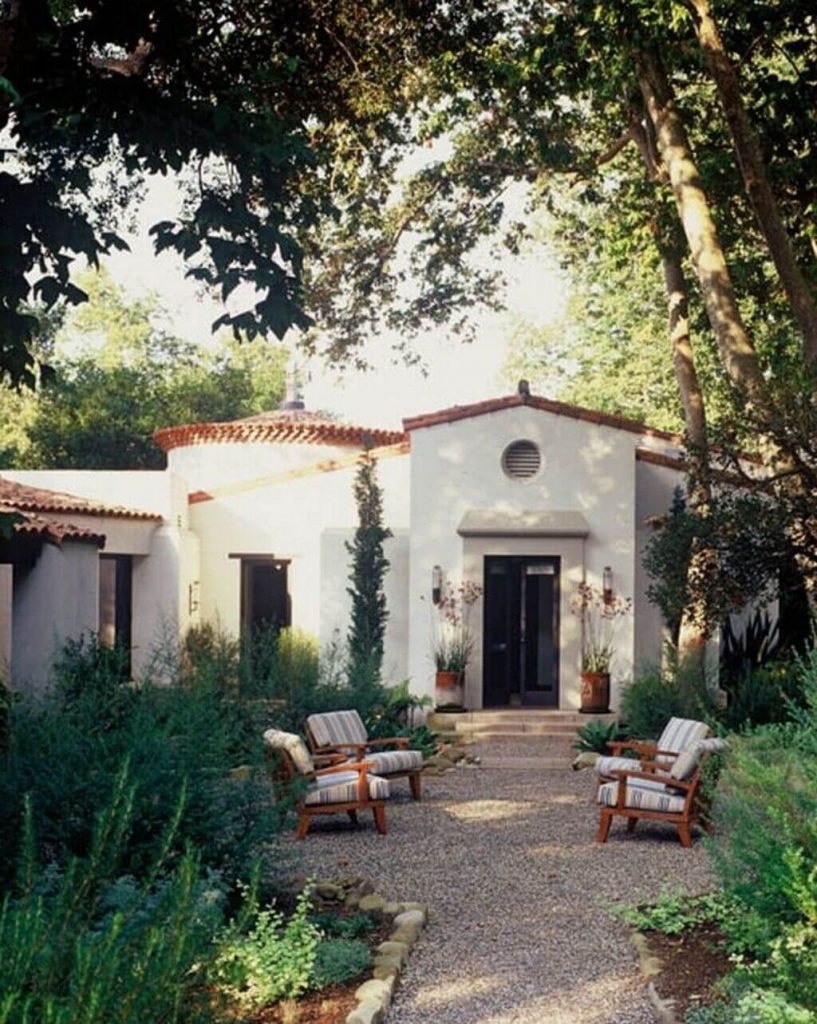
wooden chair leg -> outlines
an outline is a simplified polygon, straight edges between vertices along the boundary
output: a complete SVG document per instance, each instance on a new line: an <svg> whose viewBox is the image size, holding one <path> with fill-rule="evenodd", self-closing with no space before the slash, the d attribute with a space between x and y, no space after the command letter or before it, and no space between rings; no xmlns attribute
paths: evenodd
<svg viewBox="0 0 817 1024"><path fill-rule="evenodd" d="M387 833L385 806L381 805L373 806L373 812L375 824L378 832L382 835L386 835Z"/></svg>
<svg viewBox="0 0 817 1024"><path fill-rule="evenodd" d="M307 835L310 825L310 816L304 811L299 812L298 822L296 830L296 838L299 840L303 840Z"/></svg>
<svg viewBox="0 0 817 1024"><path fill-rule="evenodd" d="M419 800L421 797L421 776L419 772L410 775L409 778L410 789L411 795L414 800Z"/></svg>
<svg viewBox="0 0 817 1024"><path fill-rule="evenodd" d="M634 832L636 827L637 821L638 819L634 817L630 817L627 821L627 829L628 833Z"/></svg>
<svg viewBox="0 0 817 1024"><path fill-rule="evenodd" d="M357 811L353 809L346 811L351 822L357 825L358 823Z"/></svg>
<svg viewBox="0 0 817 1024"><path fill-rule="evenodd" d="M680 841L683 847L687 848L691 848L692 844L692 841L689 824L687 823L679 823L677 829Z"/></svg>
<svg viewBox="0 0 817 1024"><path fill-rule="evenodd" d="M598 842L604 844L607 840L612 820L612 816L610 812L606 810L602 810L600 814L599 828L597 837Z"/></svg>

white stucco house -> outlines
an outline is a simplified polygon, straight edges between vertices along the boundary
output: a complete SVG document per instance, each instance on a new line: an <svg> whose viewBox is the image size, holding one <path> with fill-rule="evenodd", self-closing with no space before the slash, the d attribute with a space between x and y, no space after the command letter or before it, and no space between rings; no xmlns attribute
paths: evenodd
<svg viewBox="0 0 817 1024"><path fill-rule="evenodd" d="M0 652L15 687L46 686L52 653L64 638L91 628L130 647L133 675L144 672L158 640L208 620L234 633L262 621L300 627L327 642L348 629L348 541L357 523L352 484L358 460L367 445L377 460L387 525L394 535L388 543L386 674L391 681L409 678L413 692L434 694L432 576L477 583L483 592L471 614L476 653L467 671L466 704L472 709L511 705L576 709L579 705L581 623L568 606L582 580L600 585L606 567L615 593L634 599L634 612L618 624L612 693L638 669L661 659L661 615L647 602L640 554L650 530L647 519L665 513L684 470L679 437L628 420L522 393L406 419L400 432L336 423L297 406L230 423L186 425L159 431L154 439L168 455L167 470L156 472L1 471L0 502L29 516L0 551Z"/></svg>

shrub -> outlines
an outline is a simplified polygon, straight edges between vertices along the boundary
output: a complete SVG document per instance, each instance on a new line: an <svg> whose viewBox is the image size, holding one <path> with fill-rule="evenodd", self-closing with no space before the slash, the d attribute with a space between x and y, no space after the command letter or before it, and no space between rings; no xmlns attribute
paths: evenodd
<svg viewBox="0 0 817 1024"><path fill-rule="evenodd" d="M157 856L140 881L117 878L127 835L132 822L134 790L126 769L115 780L109 804L97 815L87 858L70 858L62 871L42 870L37 863L34 826L30 800L23 818L23 840L15 886L7 891L0 908L0 1016L5 1024L30 1024L33 1020L56 1024L141 1024L145 1021L165 1021L174 1024L212 1020L214 1007L202 997L203 970L216 928L220 925L223 896L216 880L203 878L197 856L189 849L170 866L183 802L164 836Z"/></svg>
<svg viewBox="0 0 817 1024"><path fill-rule="evenodd" d="M648 672L626 685L622 692L620 702L620 712L622 719L626 721L627 735L645 739L657 739L670 717L677 717L712 720L717 712L714 701L705 684L693 675L673 670L664 674L657 671Z"/></svg>
<svg viewBox="0 0 817 1024"><path fill-rule="evenodd" d="M722 680L728 694L727 706L722 716L723 725L731 731L739 731L759 725L785 722L790 719L794 708L803 706L805 698L802 682L802 674L798 671L796 663L771 663L743 671L740 675Z"/></svg>
<svg viewBox="0 0 817 1024"><path fill-rule="evenodd" d="M313 977L313 986L319 989L334 984L341 984L357 977L366 971L372 964L372 955L367 945L363 941L341 938L331 938L322 940L317 949Z"/></svg>
<svg viewBox="0 0 817 1024"><path fill-rule="evenodd" d="M325 935L346 938L354 938L371 933L376 927L376 920L368 913L358 913L345 917L330 911L312 915L312 921Z"/></svg>
<svg viewBox="0 0 817 1024"><path fill-rule="evenodd" d="M592 719L576 730L576 739L572 745L573 749L604 754L609 753L609 744L624 737L626 733L620 726L617 721L606 722L602 719Z"/></svg>
<svg viewBox="0 0 817 1024"><path fill-rule="evenodd" d="M0 816L11 827L0 830L0 880L8 879L14 859L13 836L22 819L24 794L31 794L38 843L58 865L72 856L86 857L90 848L96 811L109 802L113 781L127 758L135 788L132 816L123 857L123 870L138 874L154 857L163 832L174 816L181 787L186 785L187 799L179 827L179 840L195 842L204 864L219 870L231 881L247 875L250 862L277 831L279 820L264 771L261 736L244 704L205 680L191 686L125 686L107 670L106 652L94 640L67 646L58 666L56 689L41 699L16 701L10 709L7 741L0 778ZM247 765L243 778L230 778L231 768Z"/></svg>
<svg viewBox="0 0 817 1024"><path fill-rule="evenodd" d="M224 992L245 1008L254 1009L283 998L295 998L305 992L313 980L317 952L322 932L308 919L309 889L301 893L292 916L287 921L281 912L272 907L255 910L251 928L245 933L235 926L225 933L213 970L214 979ZM254 899L250 892L247 899L251 905Z"/></svg>

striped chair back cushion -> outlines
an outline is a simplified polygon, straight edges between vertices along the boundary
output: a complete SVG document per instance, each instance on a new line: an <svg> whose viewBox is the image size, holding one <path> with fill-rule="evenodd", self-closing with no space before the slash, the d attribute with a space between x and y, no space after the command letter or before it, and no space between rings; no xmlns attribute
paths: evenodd
<svg viewBox="0 0 817 1024"><path fill-rule="evenodd" d="M709 728L704 722L672 717L662 733L657 744L659 750L671 752L670 754L658 754L655 760L669 762L674 760L672 754L676 754L690 746L697 741L705 739L711 733Z"/></svg>
<svg viewBox="0 0 817 1024"><path fill-rule="evenodd" d="M314 714L307 717L307 727L317 749L328 746L342 746L351 743L366 743L368 738L366 730L357 710L347 710Z"/></svg>
<svg viewBox="0 0 817 1024"><path fill-rule="evenodd" d="M307 747L301 737L296 734L285 732L275 729L270 729L264 732L263 738L266 745L271 748L285 751L290 757L297 771L301 774L309 774L314 771L314 763Z"/></svg>

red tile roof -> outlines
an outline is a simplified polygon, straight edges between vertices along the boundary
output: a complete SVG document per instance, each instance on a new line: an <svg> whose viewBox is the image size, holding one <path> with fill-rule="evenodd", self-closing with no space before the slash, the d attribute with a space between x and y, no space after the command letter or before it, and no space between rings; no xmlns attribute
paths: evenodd
<svg viewBox="0 0 817 1024"><path fill-rule="evenodd" d="M190 424L167 428L154 432L153 439L164 451L196 444L219 443L286 443L317 444L363 448L367 442L376 447L399 443L407 439L401 431L366 428L330 420L315 412L294 409L269 412L231 422Z"/></svg>
<svg viewBox="0 0 817 1024"><path fill-rule="evenodd" d="M105 503L68 494L35 487L19 483L0 477L0 503L22 512L43 513L77 514L110 518L123 518L160 521L162 517L157 514Z"/></svg>
<svg viewBox="0 0 817 1024"><path fill-rule="evenodd" d="M14 534L19 535L38 536L60 547L64 541L71 541L92 543L99 547L103 547L106 539L105 535L86 529L48 519L30 512L23 512L12 504L0 500L0 513L15 513L23 518L12 526Z"/></svg>
<svg viewBox="0 0 817 1024"><path fill-rule="evenodd" d="M645 436L653 437L680 445L684 441L680 435L650 427L629 418L597 411L537 396L526 396L515 394L467 405L455 406L432 413L403 419L403 427L406 432L483 415L511 408L527 405L533 408L551 413Z"/></svg>

